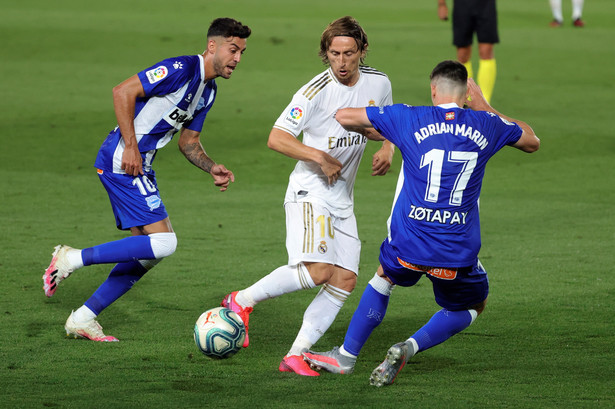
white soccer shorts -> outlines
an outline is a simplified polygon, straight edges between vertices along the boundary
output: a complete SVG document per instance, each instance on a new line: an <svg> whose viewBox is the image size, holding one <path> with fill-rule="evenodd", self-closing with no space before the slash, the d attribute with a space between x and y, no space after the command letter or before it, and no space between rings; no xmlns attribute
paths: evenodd
<svg viewBox="0 0 615 409"><path fill-rule="evenodd" d="M289 265L295 265L301 262L321 262L336 265L351 271L358 275L358 270L360 258L361 244L359 239L355 215L342 219L331 215L328 209L321 205L309 202L291 202L285 204L287 233L286 240L286 245L289 257Z"/></svg>

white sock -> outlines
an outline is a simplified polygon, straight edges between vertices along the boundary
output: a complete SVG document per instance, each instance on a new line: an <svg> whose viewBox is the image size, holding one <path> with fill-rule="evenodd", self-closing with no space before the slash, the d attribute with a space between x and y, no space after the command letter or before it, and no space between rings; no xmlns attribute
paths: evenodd
<svg viewBox="0 0 615 409"><path fill-rule="evenodd" d="M281 266L251 286L238 292L236 299L237 303L244 307L252 307L262 301L285 294L304 289L308 289L316 287L307 269L302 262L295 266Z"/></svg>
<svg viewBox="0 0 615 409"><path fill-rule="evenodd" d="M553 18L558 21L561 22L563 21L562 8L561 0L550 0L550 5L552 10Z"/></svg>
<svg viewBox="0 0 615 409"><path fill-rule="evenodd" d="M573 8L572 15L572 19L575 20L581 18L584 0L572 0L572 10Z"/></svg>
<svg viewBox="0 0 615 409"><path fill-rule="evenodd" d="M390 296L395 286L387 281L386 279L380 276L376 273L373 278L368 283L379 293L385 296Z"/></svg>
<svg viewBox="0 0 615 409"><path fill-rule="evenodd" d="M74 270L75 270L84 266L83 261L81 255L81 249L71 249L66 252L66 256L67 260Z"/></svg>
<svg viewBox="0 0 615 409"><path fill-rule="evenodd" d="M148 271L150 270L159 263L163 259L141 259L137 261Z"/></svg>
<svg viewBox="0 0 615 409"><path fill-rule="evenodd" d="M175 232L163 232L161 233L155 233L149 234L150 239L150 243L152 251L156 259L161 259L169 256L173 254L177 247L177 238Z"/></svg>
<svg viewBox="0 0 615 409"><path fill-rule="evenodd" d="M84 323L91 320L96 318L97 315L86 306L82 304L82 306L73 312L73 320L78 323Z"/></svg>
<svg viewBox="0 0 615 409"><path fill-rule="evenodd" d="M357 356L354 355L345 350L343 344L339 349L340 354L348 357L355 358L356 360Z"/></svg>
<svg viewBox="0 0 615 409"><path fill-rule="evenodd" d="M419 347L417 341L413 338L412 337L405 341L412 344L413 351L409 351L412 352L408 355L407 360L408 361L411 357L415 355L419 349Z"/></svg>
<svg viewBox="0 0 615 409"><path fill-rule="evenodd" d="M328 284L324 284L319 292L304 313L303 323L288 355L299 355L318 341L327 330L333 322L350 293L346 291L332 286Z"/></svg>

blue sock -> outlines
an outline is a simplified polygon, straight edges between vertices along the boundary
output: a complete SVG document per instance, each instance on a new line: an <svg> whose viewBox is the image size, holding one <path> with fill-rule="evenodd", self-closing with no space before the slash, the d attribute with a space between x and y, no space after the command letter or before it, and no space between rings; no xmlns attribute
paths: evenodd
<svg viewBox="0 0 615 409"><path fill-rule="evenodd" d="M111 271L108 277L94 293L84 304L97 315L99 314L107 307L129 290L147 271L138 261L132 261L117 264Z"/></svg>
<svg viewBox="0 0 615 409"><path fill-rule="evenodd" d="M419 347L419 351L423 351L441 343L468 327L472 322L472 315L468 310L456 311L450 311L446 309L442 309L432 316L428 322L411 337L416 341Z"/></svg>
<svg viewBox="0 0 615 409"><path fill-rule="evenodd" d="M112 263L120 263L142 259L155 259L151 244L151 240L149 236L145 235L131 236L123 239L102 244L89 248L83 249L81 254L84 266L95 264Z"/></svg>
<svg viewBox="0 0 615 409"><path fill-rule="evenodd" d="M354 313L345 336L343 347L348 353L358 356L363 346L373 331L382 321L386 313L389 300L389 296L386 296L376 291L369 283L364 291L359 304Z"/></svg>

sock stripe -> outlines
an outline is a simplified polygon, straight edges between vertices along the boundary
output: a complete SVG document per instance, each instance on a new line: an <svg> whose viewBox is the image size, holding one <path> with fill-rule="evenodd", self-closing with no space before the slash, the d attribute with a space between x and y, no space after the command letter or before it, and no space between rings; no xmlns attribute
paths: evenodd
<svg viewBox="0 0 615 409"><path fill-rule="evenodd" d="M323 291L335 299L343 303L348 299L349 293L345 291L327 284L323 284L321 291Z"/></svg>
<svg viewBox="0 0 615 409"><path fill-rule="evenodd" d="M299 263L296 268L297 270L297 274L299 282L301 289L310 289L315 287L316 286L311 277L308 270L307 269L303 263Z"/></svg>

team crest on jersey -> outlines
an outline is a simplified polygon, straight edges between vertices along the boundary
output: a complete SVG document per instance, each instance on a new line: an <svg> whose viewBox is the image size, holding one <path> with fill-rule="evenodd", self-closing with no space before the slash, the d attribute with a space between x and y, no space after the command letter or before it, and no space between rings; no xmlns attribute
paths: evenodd
<svg viewBox="0 0 615 409"><path fill-rule="evenodd" d="M157 195L152 195L154 196L149 196L145 198L146 201L150 209L150 211L152 211L160 207L161 203L162 203L161 198Z"/></svg>
<svg viewBox="0 0 615 409"><path fill-rule="evenodd" d="M205 105L205 101L203 97L201 97L198 102L197 105L196 110L198 110L204 107Z"/></svg>
<svg viewBox="0 0 615 409"><path fill-rule="evenodd" d="M304 115L304 110L302 106L296 106L292 107L288 113L285 119L285 121L293 125L293 126L297 126L301 121Z"/></svg>
<svg viewBox="0 0 615 409"><path fill-rule="evenodd" d="M375 103L376 102L372 99L370 99L368 103L369 104L367 105L371 107L376 106Z"/></svg>
<svg viewBox="0 0 615 409"><path fill-rule="evenodd" d="M447 112L445 115L445 120L454 120L455 118L455 112Z"/></svg>
<svg viewBox="0 0 615 409"><path fill-rule="evenodd" d="M324 254L326 253L328 249L325 241L321 241L319 245L318 246L318 252L322 254Z"/></svg>
<svg viewBox="0 0 615 409"><path fill-rule="evenodd" d="M165 78L168 74L168 69L164 66L160 66L148 71L145 72L147 78L151 85Z"/></svg>

